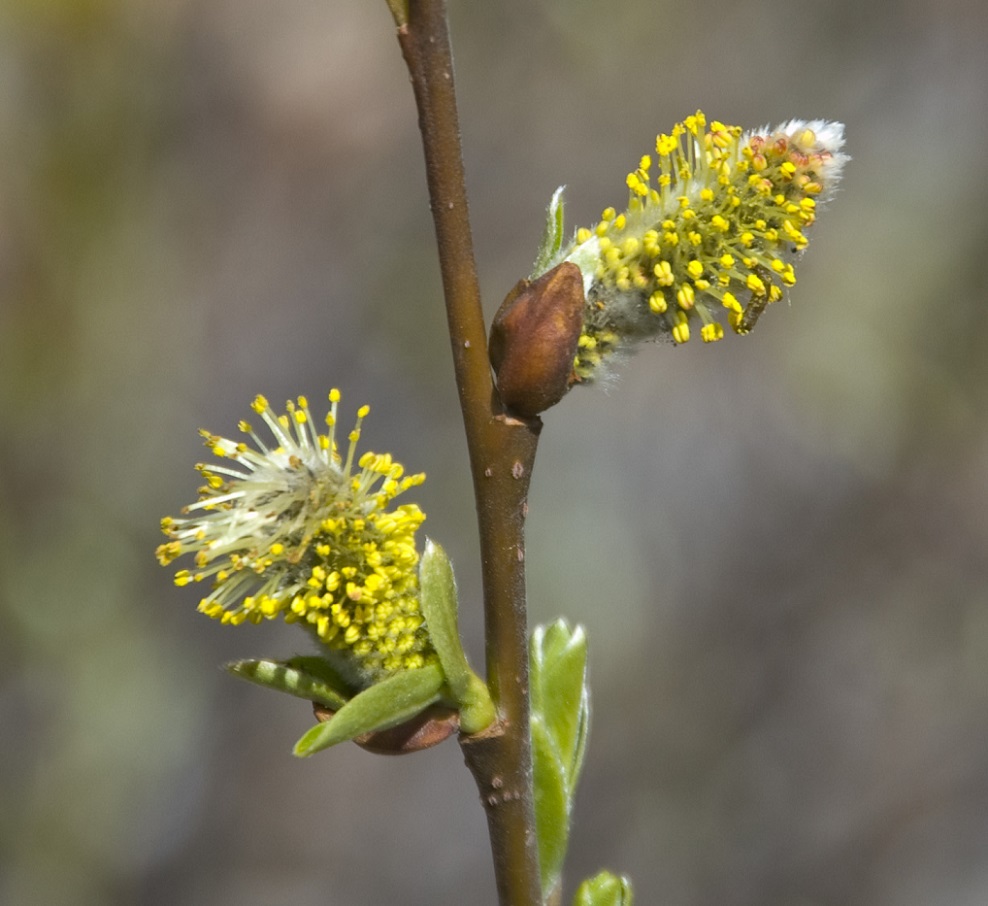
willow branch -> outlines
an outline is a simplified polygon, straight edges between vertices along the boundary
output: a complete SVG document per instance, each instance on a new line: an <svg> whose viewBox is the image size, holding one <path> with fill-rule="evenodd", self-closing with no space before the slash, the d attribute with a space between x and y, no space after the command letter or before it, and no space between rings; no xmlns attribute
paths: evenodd
<svg viewBox="0 0 988 906"><path fill-rule="evenodd" d="M465 425L479 522L485 606L487 679L499 711L500 723L482 736L462 739L466 761L476 779L488 819L499 896L502 906L537 906L541 901L532 797L524 563L524 527L529 480L536 452L540 420L515 420L504 415L493 384L472 243L444 0L409 0L407 22L399 24L398 39L411 76L423 141L428 185L435 226L457 386Z"/></svg>

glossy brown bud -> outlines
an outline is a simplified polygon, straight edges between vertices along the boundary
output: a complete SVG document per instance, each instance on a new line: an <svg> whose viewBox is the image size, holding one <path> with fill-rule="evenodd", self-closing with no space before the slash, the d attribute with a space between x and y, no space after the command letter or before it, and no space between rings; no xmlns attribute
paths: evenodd
<svg viewBox="0 0 988 906"><path fill-rule="evenodd" d="M377 754L394 755L410 754L437 745L459 731L459 713L454 709L438 705L433 705L398 726L357 736L354 741L364 749ZM313 701L313 712L320 722L330 721L336 712L321 704Z"/></svg>
<svg viewBox="0 0 988 906"><path fill-rule="evenodd" d="M559 402L569 388L578 341L582 330L585 300L582 273L572 262L563 262L531 282L521 280L501 305L492 323L490 341L490 357L497 379L498 392L505 406L513 413L526 417L534 416Z"/></svg>

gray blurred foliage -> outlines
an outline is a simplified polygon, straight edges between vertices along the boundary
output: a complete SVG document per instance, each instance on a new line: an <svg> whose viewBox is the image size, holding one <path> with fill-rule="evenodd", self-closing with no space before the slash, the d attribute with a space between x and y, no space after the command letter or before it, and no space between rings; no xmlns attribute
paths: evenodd
<svg viewBox="0 0 988 906"><path fill-rule="evenodd" d="M633 877L639 902L678 906L979 906L988 901L988 334L981 325L986 301L988 6L975 0L797 3L768 0L704 3L450 0L465 147L482 281L489 312L532 263L549 195L566 182L573 225L624 199L623 177L660 131L695 109L749 127L800 116L845 120L852 160L840 195L816 226L791 307L780 304L748 339L642 350L610 390L578 390L548 414L532 492L528 560L534 620L564 615L589 627L595 713L570 854L572 882L607 866ZM483 816L455 743L407 759L379 759L350 746L298 763L289 748L312 719L305 706L234 681L216 667L226 659L297 654L304 641L277 624L231 631L196 615L194 589L176 590L154 560L158 519L194 498L200 426L229 434L257 391L275 400L342 387L344 408L372 403L365 442L430 475L418 498L457 567L467 645L481 662L476 540L412 101L385 4L363 0L2 0L0 18L0 896L2 904L494 904Z"/></svg>

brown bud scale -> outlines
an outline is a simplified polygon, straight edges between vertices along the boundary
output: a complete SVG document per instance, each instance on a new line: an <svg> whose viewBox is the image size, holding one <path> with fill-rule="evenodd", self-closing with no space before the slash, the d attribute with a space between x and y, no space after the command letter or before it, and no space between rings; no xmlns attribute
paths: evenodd
<svg viewBox="0 0 988 906"><path fill-rule="evenodd" d="M496 376L499 395L509 411L525 417L533 417L558 402L569 389L572 367L582 329L585 301L582 275L578 267L570 262L563 262L531 282L520 281L499 308L491 327L490 354Z"/></svg>

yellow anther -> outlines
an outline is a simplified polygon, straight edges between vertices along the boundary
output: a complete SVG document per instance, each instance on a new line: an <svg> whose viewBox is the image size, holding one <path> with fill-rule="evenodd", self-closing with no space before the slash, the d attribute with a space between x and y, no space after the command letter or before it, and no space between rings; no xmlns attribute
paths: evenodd
<svg viewBox="0 0 988 906"><path fill-rule="evenodd" d="M766 288L764 283L760 277L756 274L748 274L746 281L746 286L754 294L760 296L766 294Z"/></svg>
<svg viewBox="0 0 988 906"><path fill-rule="evenodd" d="M671 286L675 281L669 261L660 261L653 267L653 272L660 286Z"/></svg>
<svg viewBox="0 0 988 906"><path fill-rule="evenodd" d="M679 143L677 138L666 134L660 134L656 140L656 150L662 157L667 157L673 154L679 148Z"/></svg>
<svg viewBox="0 0 988 906"><path fill-rule="evenodd" d="M679 344L684 344L689 340L690 334L689 326L687 317L684 312L676 312L671 333L674 341Z"/></svg>
<svg viewBox="0 0 988 906"><path fill-rule="evenodd" d="M742 314L743 310L741 305L735 296L730 292L725 292L722 299L722 305L727 309L738 314Z"/></svg>
<svg viewBox="0 0 988 906"><path fill-rule="evenodd" d="M693 287L689 284L684 284L677 290L676 297L679 307L685 310L693 308L695 301L695 293Z"/></svg>

